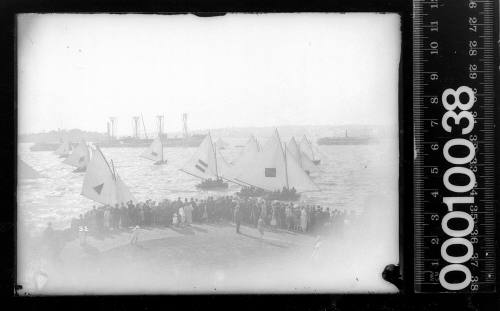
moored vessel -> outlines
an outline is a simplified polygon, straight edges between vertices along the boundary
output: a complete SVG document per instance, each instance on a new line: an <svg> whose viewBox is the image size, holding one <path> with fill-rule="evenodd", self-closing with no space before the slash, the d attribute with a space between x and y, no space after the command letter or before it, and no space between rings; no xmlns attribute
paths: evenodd
<svg viewBox="0 0 500 311"><path fill-rule="evenodd" d="M348 136L347 131L346 129L344 137L326 137L320 138L317 140L317 144L320 145L360 145L374 143L375 141L374 137L368 136L358 136L354 137Z"/></svg>

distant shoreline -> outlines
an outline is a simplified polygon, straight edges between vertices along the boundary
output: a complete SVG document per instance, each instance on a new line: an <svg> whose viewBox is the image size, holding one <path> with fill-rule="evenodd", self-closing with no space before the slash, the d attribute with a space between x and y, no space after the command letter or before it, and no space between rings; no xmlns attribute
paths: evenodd
<svg viewBox="0 0 500 311"><path fill-rule="evenodd" d="M206 129L194 129L189 131L190 135L205 134L209 131L215 137L248 138L250 134L259 137L268 137L272 131L277 128L282 136L286 137L306 135L315 141L317 139L323 137L344 137L346 131L353 137L360 136L383 137L390 135L393 130L392 126L378 125L371 125L349 124L347 125L320 125L316 126L310 125L305 126L297 125L288 125L272 127L237 127ZM47 143L54 143L62 141L63 138L71 141L76 142L82 139L98 143L106 141L110 139L106 132L87 131L76 129L70 129L68 130L53 130L46 132L23 134L18 135L18 142ZM168 138L182 137L182 132L166 132ZM121 139L132 138L131 133L125 133L122 135L117 135L116 139ZM147 133L148 137L153 137L159 134L151 132Z"/></svg>

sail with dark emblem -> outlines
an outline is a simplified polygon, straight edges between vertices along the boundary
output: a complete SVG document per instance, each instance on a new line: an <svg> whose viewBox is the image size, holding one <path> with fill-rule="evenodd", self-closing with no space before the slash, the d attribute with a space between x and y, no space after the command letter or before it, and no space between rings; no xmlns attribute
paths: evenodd
<svg viewBox="0 0 500 311"><path fill-rule="evenodd" d="M92 158L88 165L86 173L84 178L82 190L82 195L97 202L113 206L117 204L125 203L129 201L135 202L136 200L115 170L113 165L110 165L100 149L96 148L93 152Z"/></svg>
<svg viewBox="0 0 500 311"><path fill-rule="evenodd" d="M263 147L261 151L254 157L254 160L241 170L235 180L240 183L270 191L280 191L284 188L289 189L295 188L297 192L316 191L320 189L313 182L287 148L283 146L277 130L274 134Z"/></svg>
<svg viewBox="0 0 500 311"><path fill-rule="evenodd" d="M75 147L75 148L71 154L63 161L63 163L76 167L80 169L85 169L90 161L90 153L89 148L84 140L81 140L77 147Z"/></svg>

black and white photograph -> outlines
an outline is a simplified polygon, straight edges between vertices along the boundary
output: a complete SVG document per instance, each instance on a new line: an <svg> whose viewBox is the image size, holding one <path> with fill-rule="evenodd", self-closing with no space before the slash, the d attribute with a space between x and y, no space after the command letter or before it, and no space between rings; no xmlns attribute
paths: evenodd
<svg viewBox="0 0 500 311"><path fill-rule="evenodd" d="M17 259L17 284L22 285L21 295L287 293L397 293L397 287L381 278L386 265L399 263L399 192L398 83L401 58L401 16L393 13L232 13L204 18L191 14L24 14L17 14Z"/></svg>

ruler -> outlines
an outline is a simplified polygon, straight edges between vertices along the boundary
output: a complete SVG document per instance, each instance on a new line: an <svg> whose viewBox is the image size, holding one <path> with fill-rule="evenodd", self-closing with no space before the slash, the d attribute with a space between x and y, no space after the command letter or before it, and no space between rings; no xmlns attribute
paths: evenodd
<svg viewBox="0 0 500 311"><path fill-rule="evenodd" d="M495 292L496 277L495 264L495 147L495 59L496 31L494 17L498 11L496 0L413 0L413 107L415 156L413 169L414 177L414 204L413 208L414 236L414 291L420 293L436 293L447 292L480 293Z"/></svg>

